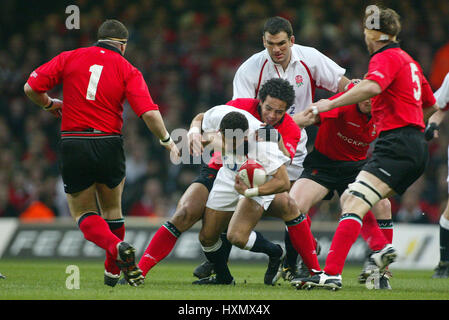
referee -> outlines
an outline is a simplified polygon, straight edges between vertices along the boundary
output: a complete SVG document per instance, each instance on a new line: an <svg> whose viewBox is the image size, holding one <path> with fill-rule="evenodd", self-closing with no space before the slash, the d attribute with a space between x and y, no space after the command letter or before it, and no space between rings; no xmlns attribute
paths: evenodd
<svg viewBox="0 0 449 320"><path fill-rule="evenodd" d="M143 277L135 261L135 248L123 241L125 232L124 223L121 207L121 200L125 178L125 159L121 132L123 121L123 104L126 98L137 116L142 118L150 131L160 139L160 143L172 153L178 155L178 150L166 129L157 105L153 102L146 84L140 71L128 62L123 56L127 47L128 29L118 20L107 20L98 28L98 42L92 46L63 52L33 71L24 87L24 91L31 101L53 114L61 116L61 137L59 153L59 165L71 214L76 221L85 238L106 251L105 270L105 284L113 286L117 283L121 270L129 284L136 286L143 283ZM59 84L63 84L63 101L49 97L46 92Z"/></svg>

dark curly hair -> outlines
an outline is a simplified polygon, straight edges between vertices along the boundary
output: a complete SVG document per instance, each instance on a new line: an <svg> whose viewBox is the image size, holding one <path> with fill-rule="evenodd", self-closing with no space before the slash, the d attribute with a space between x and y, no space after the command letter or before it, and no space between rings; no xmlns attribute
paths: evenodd
<svg viewBox="0 0 449 320"><path fill-rule="evenodd" d="M259 92L259 96L261 101L263 103L268 95L272 97L286 102L287 108L291 106L294 102L295 94L293 87L288 81L280 78L272 78L263 84Z"/></svg>

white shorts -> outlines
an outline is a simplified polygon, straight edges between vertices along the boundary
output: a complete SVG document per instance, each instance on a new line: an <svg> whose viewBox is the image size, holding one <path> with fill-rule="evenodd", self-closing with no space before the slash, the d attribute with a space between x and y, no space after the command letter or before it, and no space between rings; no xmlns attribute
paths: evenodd
<svg viewBox="0 0 449 320"><path fill-rule="evenodd" d="M235 173L224 167L219 170L210 193L205 207L218 211L234 212L237 206L238 201L245 197L236 191L234 187L235 183ZM257 202L266 211L275 197L274 193L273 195L252 197L251 199Z"/></svg>
<svg viewBox="0 0 449 320"><path fill-rule="evenodd" d="M301 129L301 138L297 146L296 152L293 159L291 164L287 165L287 171L289 178L290 181L294 181L298 180L304 170L303 165L304 160L307 154L307 150L306 146L307 142L308 139L307 134L305 129Z"/></svg>

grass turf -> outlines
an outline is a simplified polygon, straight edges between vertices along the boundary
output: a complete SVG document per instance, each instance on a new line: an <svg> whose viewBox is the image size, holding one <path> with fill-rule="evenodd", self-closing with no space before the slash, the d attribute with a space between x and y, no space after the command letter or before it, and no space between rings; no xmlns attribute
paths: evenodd
<svg viewBox="0 0 449 320"><path fill-rule="evenodd" d="M194 279L192 272L196 264L192 263L184 263L164 262L152 269L147 276L145 285L136 288L128 286L117 286L113 288L108 287L103 284L103 266L101 261L67 261L29 260L0 260L0 270L7 278L0 281L0 300L163 300L325 300L329 299L336 300L445 300L449 299L449 279L431 279L432 271L416 271L394 270L394 276L391 282L393 290L370 290L357 282L357 277L361 267L347 266L343 273L343 289L335 292L327 290L296 290L281 279L276 286L267 286L263 284L265 265L259 264L241 264L231 263L230 267L236 281L236 286L195 286L191 284ZM80 289L67 289L66 282L70 274L65 272L68 265L76 265L79 269Z"/></svg>

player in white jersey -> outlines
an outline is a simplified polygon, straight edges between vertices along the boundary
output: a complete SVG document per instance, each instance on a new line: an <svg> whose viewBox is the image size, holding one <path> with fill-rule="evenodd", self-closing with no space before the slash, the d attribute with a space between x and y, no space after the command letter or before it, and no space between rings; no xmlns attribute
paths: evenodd
<svg viewBox="0 0 449 320"><path fill-rule="evenodd" d="M206 257L214 266L216 277L210 277L198 280L193 284L233 284L234 280L227 266L227 254L222 245L220 235L227 227L227 238L234 246L254 252L264 253L269 256L268 266L263 282L268 285L274 284L277 279L277 272L284 256L284 251L282 247L269 241L253 229L264 213L284 220L295 248L307 246L309 251L313 251L314 245L310 234L308 243L303 243L301 235L310 230L304 215L300 214L294 200L290 198L287 192L290 184L285 164L291 160L280 150L277 142L265 141L256 141L255 133L263 124L246 111L228 106L217 106L205 112L201 122L201 126L206 138L208 133L214 133L221 137L212 140L221 142L223 165L219 170L206 204L206 210L203 217L203 225L199 235L200 241ZM248 158L257 160L265 169L269 177L266 183L258 187L248 188L238 177L237 173L241 166ZM320 270L316 254L314 258L315 272Z"/></svg>
<svg viewBox="0 0 449 320"><path fill-rule="evenodd" d="M344 76L345 70L329 58L314 48L295 44L295 39L290 22L282 17L272 17L266 21L263 31L263 44L266 49L253 55L240 66L235 75L233 82L233 99L242 98L257 98L261 85L272 78L282 78L290 82L295 91L295 99L293 104L288 108L287 113L293 115L301 112L313 102L316 88L322 88L332 92L344 91L350 80ZM297 180L302 172L302 164L307 152L306 148L307 138L306 130L302 130L300 143L297 148L297 153L288 169L289 177L291 181Z"/></svg>
<svg viewBox="0 0 449 320"><path fill-rule="evenodd" d="M428 141L435 137L438 137L439 126L446 114L449 107L449 72L445 77L445 78L441 86L434 94L440 109L430 117L425 132L425 136ZM433 278L449 278L449 200L442 214L439 222L440 228L440 261L434 272ZM449 160L449 146L448 148L448 162ZM449 175L447 180L449 184ZM449 161L448 166L449 168Z"/></svg>
<svg viewBox="0 0 449 320"><path fill-rule="evenodd" d="M233 99L240 98L257 98L260 86L272 78L282 78L290 82L296 92L294 102L286 112L292 116L302 128L307 124L301 125L303 111L313 102L316 88L320 88L333 92L340 92L345 90L351 81L344 75L346 70L316 49L311 47L296 44L291 23L282 17L270 17L264 25L262 38L265 50L253 55L242 64L237 71L233 81ZM307 154L307 135L306 130L301 129L301 139L297 146L296 153L291 163L287 169L292 186L290 192L291 197L296 200L301 196L300 189L296 183L303 171L303 162ZM294 252L287 246L287 261L293 261ZM298 266L289 264L284 266L286 271L295 272ZM286 243L288 243L287 234L286 235Z"/></svg>

